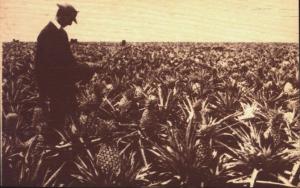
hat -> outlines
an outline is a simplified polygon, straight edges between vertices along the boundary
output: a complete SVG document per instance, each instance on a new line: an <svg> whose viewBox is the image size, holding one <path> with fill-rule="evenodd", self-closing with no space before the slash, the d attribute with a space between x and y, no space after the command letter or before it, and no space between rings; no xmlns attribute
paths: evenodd
<svg viewBox="0 0 300 188"><path fill-rule="evenodd" d="M73 21L77 24L76 16L79 11L76 10L72 5L65 3L63 4L57 4L57 5L65 15L68 15L73 16Z"/></svg>

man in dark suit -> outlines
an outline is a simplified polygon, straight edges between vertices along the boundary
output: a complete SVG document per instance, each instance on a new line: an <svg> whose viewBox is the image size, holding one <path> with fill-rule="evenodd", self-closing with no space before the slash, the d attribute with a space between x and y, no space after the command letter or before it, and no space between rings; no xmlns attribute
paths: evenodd
<svg viewBox="0 0 300 188"><path fill-rule="evenodd" d="M70 115L74 119L78 118L77 112L76 89L75 83L81 81L88 81L92 76L95 70L87 64L77 63L72 54L67 34L63 27L71 25L73 21L77 23L76 17L78 12L72 5L66 4L62 5L58 5L58 10L56 15L56 19L48 23L40 33L37 39L36 64L35 73L39 94L39 104L48 121L47 126L42 128L41 134L49 145L55 145L59 143L60 139L56 131L57 130L63 133L66 117ZM46 104L46 101L50 102L49 108Z"/></svg>

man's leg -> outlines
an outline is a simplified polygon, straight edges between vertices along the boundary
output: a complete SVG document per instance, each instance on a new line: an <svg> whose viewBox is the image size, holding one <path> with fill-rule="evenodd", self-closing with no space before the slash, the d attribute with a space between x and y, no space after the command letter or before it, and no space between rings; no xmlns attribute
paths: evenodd
<svg viewBox="0 0 300 188"><path fill-rule="evenodd" d="M70 96L67 101L68 105L67 106L67 113L70 118L72 118L73 123L74 123L76 128L78 132L78 133L82 131L81 130L79 118L79 112L78 105L75 94L74 94Z"/></svg>
<svg viewBox="0 0 300 188"><path fill-rule="evenodd" d="M50 145L55 145L59 143L61 139L60 138L59 134L56 132L58 131L63 134L64 130L66 113L66 101L62 99L52 97L54 98L50 98L50 111L48 115L48 124L43 130L43 136L45 137L45 141Z"/></svg>

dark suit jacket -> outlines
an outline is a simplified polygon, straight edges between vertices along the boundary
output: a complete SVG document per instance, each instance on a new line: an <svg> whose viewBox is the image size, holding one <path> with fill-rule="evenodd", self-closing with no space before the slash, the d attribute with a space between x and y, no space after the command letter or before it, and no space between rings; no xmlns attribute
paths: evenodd
<svg viewBox="0 0 300 188"><path fill-rule="evenodd" d="M67 33L63 29L59 29L51 22L49 22L40 33L37 40L36 62L35 71L37 83L41 98L42 97L66 97L74 95L75 91L75 83L83 79L87 79L92 76L92 72L86 64L78 64L74 58L71 51L70 46L68 39Z"/></svg>

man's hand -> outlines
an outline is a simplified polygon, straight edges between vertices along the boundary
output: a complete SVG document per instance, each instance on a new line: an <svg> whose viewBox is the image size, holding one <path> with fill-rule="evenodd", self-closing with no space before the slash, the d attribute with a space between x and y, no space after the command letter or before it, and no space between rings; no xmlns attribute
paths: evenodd
<svg viewBox="0 0 300 188"><path fill-rule="evenodd" d="M88 62L83 62L85 63L79 63L74 74L75 80L77 82L82 81L80 82L84 84L87 83L91 79L95 72L100 72L101 68L100 64Z"/></svg>

